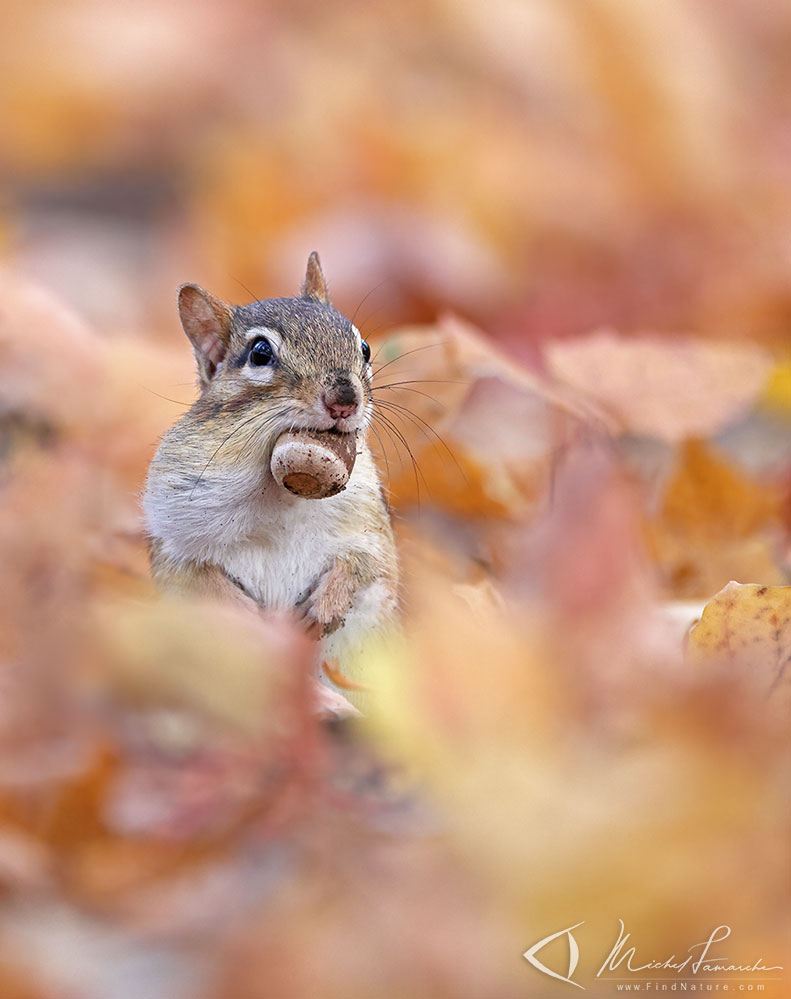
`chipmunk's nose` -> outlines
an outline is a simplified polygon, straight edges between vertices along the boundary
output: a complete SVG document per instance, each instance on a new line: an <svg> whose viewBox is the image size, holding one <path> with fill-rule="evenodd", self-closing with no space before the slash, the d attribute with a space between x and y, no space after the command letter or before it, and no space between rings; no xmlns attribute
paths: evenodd
<svg viewBox="0 0 791 999"><path fill-rule="evenodd" d="M358 389L351 381L344 379L339 379L334 385L325 389L322 395L322 403L333 420L350 417L356 413L360 404L360 397Z"/></svg>

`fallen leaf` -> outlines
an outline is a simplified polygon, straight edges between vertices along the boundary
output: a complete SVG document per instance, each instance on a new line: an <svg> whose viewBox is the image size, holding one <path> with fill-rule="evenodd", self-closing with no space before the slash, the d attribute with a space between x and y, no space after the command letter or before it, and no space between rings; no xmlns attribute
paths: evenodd
<svg viewBox="0 0 791 999"><path fill-rule="evenodd" d="M719 539L749 536L779 517L779 497L774 489L751 478L732 465L709 445L693 440L684 444L677 465L668 483L662 506L662 517L667 524L695 536Z"/></svg>
<svg viewBox="0 0 791 999"><path fill-rule="evenodd" d="M791 359L787 359L777 363L773 369L765 390L762 402L769 409L783 415L787 418L791 415Z"/></svg>
<svg viewBox="0 0 791 999"><path fill-rule="evenodd" d="M228 605L209 601L164 599L150 604L114 603L100 608L95 620L106 652L90 679L97 689L117 691L125 699L138 704L164 703L181 706L235 728L254 733L269 731L268 718L276 731L279 727L271 706L285 698L295 675L310 668L311 646L285 619L259 617ZM283 664L292 668L288 674Z"/></svg>
<svg viewBox="0 0 791 999"><path fill-rule="evenodd" d="M785 582L772 530L780 524L781 494L774 486L760 482L734 466L707 444L692 440L683 445L665 488L659 511L647 527L650 548L665 583L676 598L703 597L718 590L731 578L758 579L772 584Z"/></svg>
<svg viewBox="0 0 791 999"><path fill-rule="evenodd" d="M532 508L543 496L557 456L590 428L608 429L596 408L576 400L550 382L516 364L480 331L456 318L446 317L434 326L407 328L388 337L377 350L374 362L374 417L372 443L396 507L422 501L457 515L503 517Z"/></svg>
<svg viewBox="0 0 791 999"><path fill-rule="evenodd" d="M77 435L83 440L95 430L97 412L96 391L86 391L86 386L99 387L104 383L104 342L77 316L46 289L25 280L15 273L0 271L0 434L1 454L8 453L10 444L36 443L50 445L57 440ZM58 350L47 349L41 340L44 332L49 339L57 342Z"/></svg>
<svg viewBox="0 0 791 999"><path fill-rule="evenodd" d="M756 401L765 385L772 366L771 355L752 343L714 342L647 334L628 339L608 330L601 330L587 336L552 342L546 346L546 358L549 369L556 377L599 405L616 419L624 432L678 442L688 437L712 435L742 414Z"/></svg>
<svg viewBox="0 0 791 999"><path fill-rule="evenodd" d="M706 604L700 619L689 632L688 655L695 665L718 662L745 674L786 710L791 700L791 586L768 586L755 583L744 584L731 581Z"/></svg>

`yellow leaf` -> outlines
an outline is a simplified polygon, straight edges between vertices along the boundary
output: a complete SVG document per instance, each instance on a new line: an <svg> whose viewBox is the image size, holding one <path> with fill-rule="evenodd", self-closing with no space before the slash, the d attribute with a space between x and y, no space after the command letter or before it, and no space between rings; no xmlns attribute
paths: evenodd
<svg viewBox="0 0 791 999"><path fill-rule="evenodd" d="M791 356L789 358L776 364L772 371L769 381L765 389L762 401L767 408L782 414L791 414Z"/></svg>
<svg viewBox="0 0 791 999"><path fill-rule="evenodd" d="M791 686L791 586L771 586L730 582L705 606L701 619L690 632L688 652L693 662L703 663L716 660L748 674L772 695L787 700Z"/></svg>

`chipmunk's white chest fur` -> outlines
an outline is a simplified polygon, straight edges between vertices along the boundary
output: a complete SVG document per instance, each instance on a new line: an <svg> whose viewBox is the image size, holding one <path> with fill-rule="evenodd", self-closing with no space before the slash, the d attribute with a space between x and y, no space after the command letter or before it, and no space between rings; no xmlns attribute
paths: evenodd
<svg viewBox="0 0 791 999"><path fill-rule="evenodd" d="M214 557L216 562L260 604L268 608L283 609L296 605L342 550L339 541L339 504L332 504L332 500L308 500L289 497L282 503L269 495L259 506L258 528L237 543L226 547Z"/></svg>
<svg viewBox="0 0 791 999"><path fill-rule="evenodd" d="M382 539L373 531L367 538L359 510L372 502L372 494L378 493L378 482L370 457L366 454L357 462L346 489L335 497L313 500L292 496L275 483L266 466L259 476L240 475L229 470L195 481L195 476L171 467L150 478L143 505L150 533L160 541L165 555L177 562L186 559L218 565L263 607L281 609L295 606L336 558L351 548L376 553Z"/></svg>

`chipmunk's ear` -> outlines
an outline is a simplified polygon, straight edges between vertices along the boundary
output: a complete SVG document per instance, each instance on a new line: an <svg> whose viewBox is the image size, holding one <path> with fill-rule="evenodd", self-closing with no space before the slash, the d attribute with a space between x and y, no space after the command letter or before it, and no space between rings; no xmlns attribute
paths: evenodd
<svg viewBox="0 0 791 999"><path fill-rule="evenodd" d="M310 299L325 304L330 304L330 298L327 284L321 266L318 254L314 250L308 258L306 276L301 289L301 297Z"/></svg>
<svg viewBox="0 0 791 999"><path fill-rule="evenodd" d="M183 284L178 291L178 306L180 319L184 330L192 344L197 364L200 384L203 389L208 385L226 354L229 344L232 319L232 310L230 306L195 284Z"/></svg>

